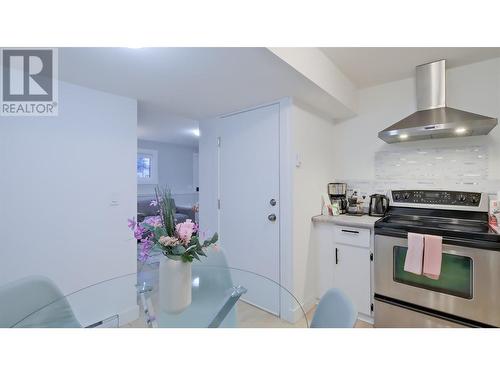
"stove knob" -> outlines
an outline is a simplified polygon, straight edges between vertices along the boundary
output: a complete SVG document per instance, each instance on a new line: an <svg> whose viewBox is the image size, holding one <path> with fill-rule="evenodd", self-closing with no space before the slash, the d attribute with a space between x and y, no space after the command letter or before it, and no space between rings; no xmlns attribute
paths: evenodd
<svg viewBox="0 0 500 375"><path fill-rule="evenodd" d="M465 202L466 200L466 196L462 194L458 196L458 200L461 202Z"/></svg>
<svg viewBox="0 0 500 375"><path fill-rule="evenodd" d="M398 194L394 194L394 200L397 201L400 199L400 195Z"/></svg>
<svg viewBox="0 0 500 375"><path fill-rule="evenodd" d="M477 196L472 196L471 199L471 201L473 204L477 204L479 201Z"/></svg>
<svg viewBox="0 0 500 375"><path fill-rule="evenodd" d="M405 200L409 199L410 195L407 193L404 194L404 198Z"/></svg>

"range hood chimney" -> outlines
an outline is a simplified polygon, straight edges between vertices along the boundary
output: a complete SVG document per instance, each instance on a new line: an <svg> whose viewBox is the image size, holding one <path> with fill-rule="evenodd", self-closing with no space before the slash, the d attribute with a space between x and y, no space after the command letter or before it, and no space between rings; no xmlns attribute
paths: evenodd
<svg viewBox="0 0 500 375"><path fill-rule="evenodd" d="M446 106L446 80L445 59L435 62L422 65L416 67L416 89L417 111L409 116L378 133L378 137L388 143L450 137L484 135L488 134L497 124L497 119L451 108Z"/></svg>

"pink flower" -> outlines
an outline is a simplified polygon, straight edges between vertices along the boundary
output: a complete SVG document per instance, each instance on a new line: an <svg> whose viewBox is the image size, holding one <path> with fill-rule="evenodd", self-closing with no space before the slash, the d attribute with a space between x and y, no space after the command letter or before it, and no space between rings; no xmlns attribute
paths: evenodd
<svg viewBox="0 0 500 375"><path fill-rule="evenodd" d="M141 262L145 262L149 256L152 248L152 242L147 239L143 239L142 241L141 239L141 250L139 255L139 259Z"/></svg>
<svg viewBox="0 0 500 375"><path fill-rule="evenodd" d="M158 227L162 226L162 224L160 216L152 216L154 217L149 217L143 222L146 224L150 225L154 227Z"/></svg>
<svg viewBox="0 0 500 375"><path fill-rule="evenodd" d="M141 239L143 236L145 231L146 230L139 225L138 225L134 231L134 237L137 239Z"/></svg>
<svg viewBox="0 0 500 375"><path fill-rule="evenodd" d="M178 236L181 240L183 243L188 244L189 243L193 234L196 230L196 224L189 219L188 218L185 222L177 224L176 227L176 231Z"/></svg>
<svg viewBox="0 0 500 375"><path fill-rule="evenodd" d="M128 224L127 224L129 228L129 229L134 230L137 223L136 224L135 217L131 218L133 219L128 219Z"/></svg>

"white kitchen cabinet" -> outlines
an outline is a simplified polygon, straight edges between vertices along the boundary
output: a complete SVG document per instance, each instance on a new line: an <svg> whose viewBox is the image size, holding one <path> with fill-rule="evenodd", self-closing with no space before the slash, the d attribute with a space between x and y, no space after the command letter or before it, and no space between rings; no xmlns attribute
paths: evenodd
<svg viewBox="0 0 500 375"><path fill-rule="evenodd" d="M340 289L347 294L356 307L361 319L371 322L372 288L372 264L373 230L368 228L360 228L352 226L344 226L331 223L316 223L315 228L316 246L318 257L318 299L328 290L334 287Z"/></svg>
<svg viewBox="0 0 500 375"><path fill-rule="evenodd" d="M346 293L354 304L359 314L370 316L371 312L371 271L370 249L337 243L335 243L334 256L335 260L333 270L333 286L340 289Z"/></svg>

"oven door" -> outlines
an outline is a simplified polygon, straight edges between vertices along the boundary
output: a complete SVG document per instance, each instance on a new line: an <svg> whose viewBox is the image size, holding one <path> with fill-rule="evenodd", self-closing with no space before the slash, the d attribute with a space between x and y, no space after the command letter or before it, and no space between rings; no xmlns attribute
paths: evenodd
<svg viewBox="0 0 500 375"><path fill-rule="evenodd" d="M403 270L407 249L407 239L382 235L375 235L375 256L374 260L375 274L375 293L390 303L404 307L406 302L409 309L417 310L422 306L422 313L436 314L443 313L444 317L452 318L456 317L488 325L500 327L500 300L499 296L500 284L500 251L487 250L443 244L443 253L441 273L439 280L433 280L421 275L416 275Z"/></svg>

